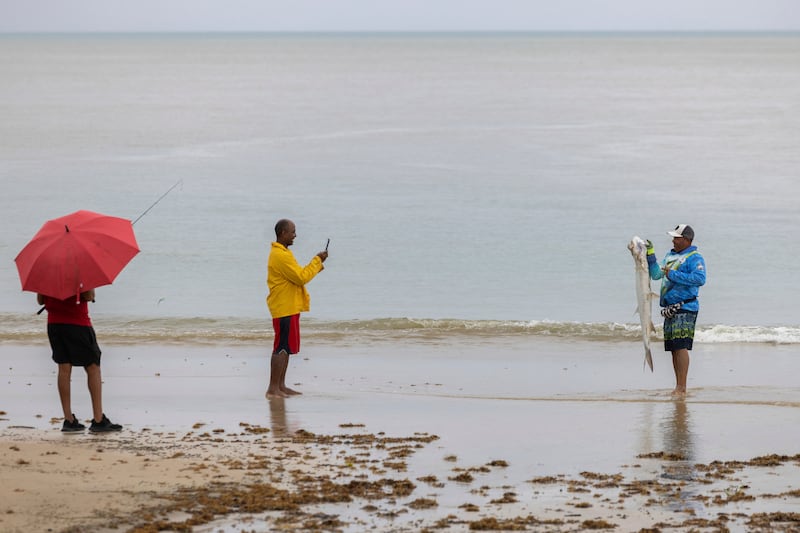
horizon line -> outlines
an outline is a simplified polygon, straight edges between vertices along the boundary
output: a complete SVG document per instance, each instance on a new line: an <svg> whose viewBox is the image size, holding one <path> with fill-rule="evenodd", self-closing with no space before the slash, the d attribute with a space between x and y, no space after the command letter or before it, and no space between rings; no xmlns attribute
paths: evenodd
<svg viewBox="0 0 800 533"><path fill-rule="evenodd" d="M444 34L465 35L478 35L505 34L528 35L557 34L555 35L574 34L688 34L800 34L800 29L696 29L684 30L662 29L646 29L642 30L626 29L585 29L553 30L225 30L221 29L193 30L176 30L0 30L0 35L121 35L180 34L267 35L440 35Z"/></svg>

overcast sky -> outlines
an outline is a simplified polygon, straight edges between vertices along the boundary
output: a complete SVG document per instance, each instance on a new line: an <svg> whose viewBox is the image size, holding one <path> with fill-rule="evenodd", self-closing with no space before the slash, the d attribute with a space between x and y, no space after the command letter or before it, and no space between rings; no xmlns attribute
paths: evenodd
<svg viewBox="0 0 800 533"><path fill-rule="evenodd" d="M0 0L0 32L24 32L211 31L612 31L701 31L705 30L784 31L800 31L800 0L284 0Z"/></svg>

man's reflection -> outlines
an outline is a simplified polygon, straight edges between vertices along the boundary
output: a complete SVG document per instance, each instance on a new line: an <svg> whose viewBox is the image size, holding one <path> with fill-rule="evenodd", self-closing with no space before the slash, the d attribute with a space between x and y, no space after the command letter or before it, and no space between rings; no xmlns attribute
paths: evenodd
<svg viewBox="0 0 800 533"><path fill-rule="evenodd" d="M673 402L673 410L665 418L661 425L663 440L664 452L669 455L669 460L665 466L663 476L670 479L687 480L694 480L694 471L693 464L695 457L695 453L688 406L684 400L677 400Z"/></svg>
<svg viewBox="0 0 800 533"><path fill-rule="evenodd" d="M270 411L271 427L274 434L281 436L290 433L290 429L288 423L285 398L279 397L270 397L268 401Z"/></svg>

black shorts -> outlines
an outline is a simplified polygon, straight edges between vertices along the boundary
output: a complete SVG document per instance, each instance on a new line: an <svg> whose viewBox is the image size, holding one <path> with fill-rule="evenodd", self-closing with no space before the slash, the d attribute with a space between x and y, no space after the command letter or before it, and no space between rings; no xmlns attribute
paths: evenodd
<svg viewBox="0 0 800 533"><path fill-rule="evenodd" d="M47 324L48 336L52 350L52 359L59 364L69 364L84 367L94 364L100 365L101 351L97 343L95 332L92 326L83 326L71 324Z"/></svg>

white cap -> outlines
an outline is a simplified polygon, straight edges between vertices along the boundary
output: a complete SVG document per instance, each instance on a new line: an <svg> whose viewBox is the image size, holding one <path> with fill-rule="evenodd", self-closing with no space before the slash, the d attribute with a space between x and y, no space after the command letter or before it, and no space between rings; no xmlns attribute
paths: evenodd
<svg viewBox="0 0 800 533"><path fill-rule="evenodd" d="M666 232L668 235L674 237L683 237L691 241L694 239L694 232L690 225L684 224L680 224L674 228L674 230Z"/></svg>

